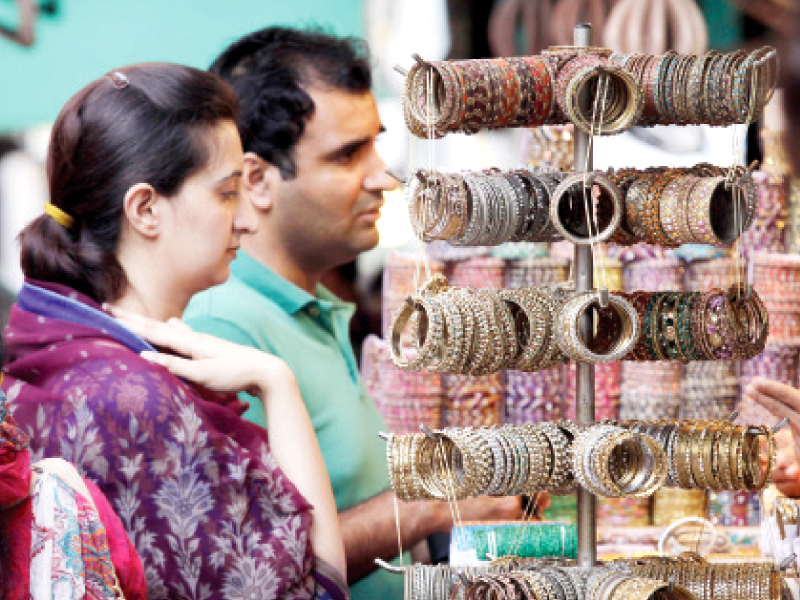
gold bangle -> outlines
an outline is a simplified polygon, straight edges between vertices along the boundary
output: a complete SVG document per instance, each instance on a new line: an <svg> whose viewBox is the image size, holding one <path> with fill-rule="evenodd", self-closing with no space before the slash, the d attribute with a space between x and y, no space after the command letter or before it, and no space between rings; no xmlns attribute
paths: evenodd
<svg viewBox="0 0 800 600"><path fill-rule="evenodd" d="M570 79L566 92L566 103L567 115L575 126L592 135L612 135L620 133L628 129L639 121L644 107L644 100L640 87L629 72L612 64L599 64L582 67ZM593 80L600 80L603 76L607 77L604 87L601 80L596 88L605 88L605 98L611 98L613 105L604 107L605 117L601 123L593 123L593 109L585 112L580 105L583 90L592 84Z"/></svg>
<svg viewBox="0 0 800 600"><path fill-rule="evenodd" d="M443 330L443 320L441 308L437 303L431 301L423 296L407 297L407 301L399 307L392 320L390 352L393 362L396 366L404 370L413 371L421 369L435 359L436 349L440 347ZM419 313L418 336L424 337L422 344L418 344L419 349L416 357L412 358L407 357L402 347L402 334L412 317L415 313Z"/></svg>

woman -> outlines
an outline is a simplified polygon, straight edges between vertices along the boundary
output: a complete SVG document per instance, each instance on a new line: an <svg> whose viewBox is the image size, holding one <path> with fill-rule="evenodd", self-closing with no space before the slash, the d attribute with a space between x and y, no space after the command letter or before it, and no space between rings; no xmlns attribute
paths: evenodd
<svg viewBox="0 0 800 600"><path fill-rule="evenodd" d="M74 464L107 495L144 563L149 598L196 598L200 599L344 597L344 556L332 492L314 433L292 375L284 363L274 357L191 331L178 320L192 294L226 280L241 235L254 230L252 208L239 195L242 151L235 124L237 109L234 93L215 76L187 67L168 64L141 64L120 69L89 84L67 103L54 125L47 161L50 197L45 213L20 233L21 261L27 280L12 311L4 337L4 387L14 416L30 436L34 456L61 456ZM269 422L268 432L239 418L245 407L233 393L248 390L263 401Z"/></svg>

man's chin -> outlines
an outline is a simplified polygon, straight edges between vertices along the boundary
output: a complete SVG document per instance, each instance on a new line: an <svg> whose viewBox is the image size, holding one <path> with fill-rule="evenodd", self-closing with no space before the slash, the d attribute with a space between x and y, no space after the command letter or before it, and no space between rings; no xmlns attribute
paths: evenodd
<svg viewBox="0 0 800 600"><path fill-rule="evenodd" d="M356 242L355 246L358 254L368 251L378 246L380 239L377 227L373 227L361 233Z"/></svg>

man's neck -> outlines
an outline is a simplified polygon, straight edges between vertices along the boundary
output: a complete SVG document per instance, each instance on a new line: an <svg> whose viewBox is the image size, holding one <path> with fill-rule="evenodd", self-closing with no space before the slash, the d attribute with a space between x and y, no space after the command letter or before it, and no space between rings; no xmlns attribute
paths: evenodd
<svg viewBox="0 0 800 600"><path fill-rule="evenodd" d="M312 295L316 295L316 291L323 271L318 272L303 268L300 263L280 246L263 247L255 243L256 239L242 239L242 248L247 254L279 275Z"/></svg>

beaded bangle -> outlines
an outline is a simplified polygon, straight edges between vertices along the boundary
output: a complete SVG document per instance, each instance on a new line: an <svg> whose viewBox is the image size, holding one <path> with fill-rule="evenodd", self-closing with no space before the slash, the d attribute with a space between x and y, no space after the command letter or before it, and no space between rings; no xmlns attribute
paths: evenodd
<svg viewBox="0 0 800 600"><path fill-rule="evenodd" d="M707 121L703 105L703 90L708 72L708 68L711 62L712 58L719 54L713 50L706 53L694 63L689 75L688 104L688 111L690 118L690 122L694 124L699 124Z"/></svg>
<svg viewBox="0 0 800 600"><path fill-rule="evenodd" d="M648 239L648 231L646 218L647 212L646 206L648 201L647 192L651 181L657 175L649 174L642 174L639 178L634 181L629 187L625 197L625 203L626 221L636 240L644 240Z"/></svg>
<svg viewBox="0 0 800 600"><path fill-rule="evenodd" d="M535 76L534 72L521 57L510 57L504 59L508 67L514 74L519 84L519 93L518 104L514 114L507 125L509 127L515 127L524 126L531 117L532 109L535 98L534 83Z"/></svg>
<svg viewBox="0 0 800 600"><path fill-rule="evenodd" d="M645 201L645 208L644 223L647 234L645 240L661 246L670 246L670 241L661 226L660 211L660 203L663 192L670 180L670 173L663 173L650 180Z"/></svg>
<svg viewBox="0 0 800 600"><path fill-rule="evenodd" d="M657 292L651 298L646 307L645 314L642 325L642 336L644 340L645 352L646 360L663 360L663 355L661 352L658 340L659 335L660 313L660 307L667 294L662 292Z"/></svg>
<svg viewBox="0 0 800 600"><path fill-rule="evenodd" d="M421 297L410 298L401 306L393 317L390 349L394 364L402 369L411 371L418 370L432 360L439 345L443 331L444 318L439 305ZM416 312L419 317L419 330L424 339L415 358L407 358L402 348L402 334L411 317Z"/></svg>
<svg viewBox="0 0 800 600"><path fill-rule="evenodd" d="M609 305L606 309L601 308L598 301L593 292L583 292L575 295L559 309L556 320L556 341L562 352L571 358L582 362L601 363L618 361L636 345L639 334L639 325L635 310L631 304L621 296L614 294L609 295ZM595 307L601 311L613 310L621 321L621 332L611 349L605 354L598 354L589 348L586 341L582 340L578 329L580 317L589 309Z"/></svg>
<svg viewBox="0 0 800 600"><path fill-rule="evenodd" d="M681 354L681 350L678 344L678 309L682 294L677 292L671 292L666 295L663 302L663 307L660 317L658 338L656 342L662 349L664 354L668 360L680 360L686 358Z"/></svg>
<svg viewBox="0 0 800 600"><path fill-rule="evenodd" d="M540 197L542 201L539 213L543 218L542 228L537 232L537 239L532 241L553 241L560 240L561 237L557 230L551 217L551 208L552 200L555 190L563 179L567 177L567 173L552 173L542 172L536 174L533 180L535 186L538 182L539 190L544 192Z"/></svg>
<svg viewBox="0 0 800 600"><path fill-rule="evenodd" d="M512 315L515 321L515 336L518 343L519 352L507 363L507 367L525 371L528 366L533 366L536 359L542 352L550 323L549 314L542 298L525 290L500 290L500 296L512 310Z"/></svg>
<svg viewBox="0 0 800 600"><path fill-rule="evenodd" d="M690 100L688 96L690 89L691 81L690 77L695 64L700 58L693 55L683 55L678 65L676 79L678 84L678 88L675 100L675 113L676 123L681 125L690 123L693 119L689 107Z"/></svg>

